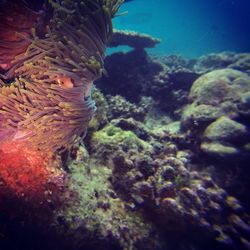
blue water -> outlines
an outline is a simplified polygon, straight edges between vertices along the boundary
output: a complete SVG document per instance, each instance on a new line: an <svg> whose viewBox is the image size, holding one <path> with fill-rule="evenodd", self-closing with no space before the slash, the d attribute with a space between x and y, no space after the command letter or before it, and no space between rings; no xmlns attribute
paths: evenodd
<svg viewBox="0 0 250 250"><path fill-rule="evenodd" d="M114 27L118 29L127 29L147 33L162 40L161 44L155 49L151 50L152 53L165 54L179 54L186 57L194 57L209 53L225 51L246 52L250 52L250 0L193 0L135 0L124 4L120 11L128 11L127 15L115 18L114 23Z"/></svg>

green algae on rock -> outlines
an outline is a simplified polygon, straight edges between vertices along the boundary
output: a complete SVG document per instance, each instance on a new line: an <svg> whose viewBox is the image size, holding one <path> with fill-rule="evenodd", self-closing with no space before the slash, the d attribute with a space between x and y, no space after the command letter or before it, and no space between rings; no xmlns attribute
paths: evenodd
<svg viewBox="0 0 250 250"><path fill-rule="evenodd" d="M234 156L238 154L239 152L236 148L232 146L224 145L218 142L203 142L200 147L202 151L212 156L219 156L223 157Z"/></svg>
<svg viewBox="0 0 250 250"><path fill-rule="evenodd" d="M222 116L208 126L204 132L203 136L206 139L214 141L222 141L231 142L237 140L242 140L242 138L248 134L247 127L235 121L234 121L227 117L223 116Z"/></svg>
<svg viewBox="0 0 250 250"><path fill-rule="evenodd" d="M236 70L230 69L223 69L210 72L197 79L193 84L189 94L189 99L191 103L185 109L182 115L182 127L187 130L189 130L201 140L201 145L200 150L213 156L225 157L229 155L235 155L239 154L243 151L244 144L248 142L249 138L249 132L245 123L244 125L244 117L248 116L250 111L247 104L247 98L243 97L250 91L250 77L246 74Z"/></svg>
<svg viewBox="0 0 250 250"><path fill-rule="evenodd" d="M70 174L68 186L74 199L68 200L67 206L63 212L57 214L56 217L64 221L63 225L56 223L57 230L61 230L61 233L65 235L66 239L71 242L71 248L79 246L84 239L91 242L90 245L106 244L108 248L113 245L127 249L132 249L135 244L139 244L140 241L146 241L152 231L151 225L144 222L141 214L135 211L133 212L128 209L128 205L117 194L109 181L112 177L112 170L110 166L100 165L96 160L91 157L83 146L79 146L77 150L76 158L68 166Z"/></svg>
<svg viewBox="0 0 250 250"><path fill-rule="evenodd" d="M244 110L243 105L241 106L242 99L242 95L250 90L250 78L248 75L236 70L230 69L222 69L210 72L202 76L196 80L193 84L189 94L189 99L191 103L186 109L182 118L182 123L185 127L185 124L198 123L204 120L202 117L205 116L207 121L211 121L216 119L223 115L233 118L238 117L240 112Z"/></svg>
<svg viewBox="0 0 250 250"><path fill-rule="evenodd" d="M122 129L111 124L109 124L101 130L94 133L91 139L90 145L93 151L98 150L98 152L103 148L104 150L110 148L110 149L114 149L120 146L121 146L126 150L135 149L139 151L148 150L148 151L152 150L152 146L147 142L142 140L136 136L136 134L131 131L127 131L123 130Z"/></svg>

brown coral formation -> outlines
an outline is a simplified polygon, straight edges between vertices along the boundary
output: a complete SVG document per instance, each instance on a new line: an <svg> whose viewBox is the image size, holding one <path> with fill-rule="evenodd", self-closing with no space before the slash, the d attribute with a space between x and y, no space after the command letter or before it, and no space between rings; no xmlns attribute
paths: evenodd
<svg viewBox="0 0 250 250"><path fill-rule="evenodd" d="M244 159L250 155L247 151L249 139L248 99L249 77L244 73L230 69L231 62L228 69L213 71L198 78L199 74L193 69L197 62L185 60L174 56L161 62L164 70L152 71L155 82L151 81L159 89L158 98L162 98L159 103L163 105L165 87L171 90L181 87L186 91L185 97L182 103L183 107L178 111L183 120L173 122L169 119L158 119L155 115L151 125L150 119L155 111L155 103L151 101L153 109L147 110L142 125L141 120L137 120L131 110L129 119L123 112L129 109L129 103L122 108L123 100L120 96L111 96L111 100L116 100L116 104L108 102L112 109L117 107L117 113L109 118L111 123L97 131L92 135L88 145L90 156L109 166L112 170L111 182L116 193L127 205L130 211L138 211L142 213L146 221L151 223L163 235L166 245L171 249L185 249L192 247L199 249L249 249L249 209L248 186L249 180L247 176L248 168ZM143 74L145 67L155 66L153 61L144 60L141 67L130 66L138 74L131 80L124 75L125 79L114 78L119 90L121 82L138 84L132 88L138 88L137 96L127 102L132 102L141 107L137 99L145 94L145 82L143 77L136 81ZM107 60L110 69L116 69L118 59L127 66L129 59L134 52L130 52L126 56L116 53ZM201 152L201 142L211 143L211 150L215 152L209 158ZM229 157L225 153L223 160L217 161L219 156L224 155L217 150L232 146L236 153ZM184 119L189 108L188 101L188 91L191 105L200 106L201 117L190 109L188 119ZM213 117L214 113L206 107L202 108L203 104L209 105L213 109L220 110L220 116ZM223 55L217 55L218 64L215 68L223 65ZM107 93L112 95L115 88L112 84L109 92L106 87ZM125 97L132 97L129 93L121 91ZM177 101L178 95L172 98ZM153 79L145 76L145 80ZM203 116L210 120L202 120ZM236 62L238 56L234 55ZM213 59L208 56L208 61ZM171 83L173 87L167 87ZM184 121L195 121L190 123ZM168 114L160 113L165 116Z"/></svg>
<svg viewBox="0 0 250 250"><path fill-rule="evenodd" d="M134 31L118 30L115 29L111 40L108 44L109 47L116 47L124 45L131 47L135 49L140 49L151 48L155 47L159 42L160 44L160 39L154 38L149 35L140 33Z"/></svg>
<svg viewBox="0 0 250 250"><path fill-rule="evenodd" d="M209 154L216 156L228 157L231 155L239 155L245 151L244 146L249 140L249 132L247 128L247 117L249 114L249 102L247 96L250 89L250 79L248 75L239 71L231 69L223 69L213 71L202 76L195 81L189 93L189 99L191 104L186 107L182 115L182 126L186 129L192 130L192 133L196 134L197 137L200 136L201 142L201 150Z"/></svg>
<svg viewBox="0 0 250 250"><path fill-rule="evenodd" d="M129 132L121 139L114 137L114 133L119 136L116 131L111 134L107 130L107 134L114 143L114 144L99 142L95 141L92 146L94 150L98 155L102 155L104 162L106 158L113 168L112 183L114 188L120 197L126 200L132 210L139 210L143 209L143 213L152 218L151 222L163 230L163 233L170 234L178 231L179 237L183 234L188 237L190 227L202 237L207 234L207 238L216 235L216 240L224 245L231 244L236 246L244 244L239 239L234 242L233 241L240 232L239 225L247 224L249 219L248 215L244 213L239 201L231 196L214 182L209 172L197 172L195 165L191 164L193 156L189 150L179 150L178 144L174 143L169 135L161 136L152 132L151 136L158 141L162 141L159 146L154 140L148 146L141 143L139 139L133 136ZM240 218L237 225L231 221L232 217ZM133 146L127 147L130 139ZM245 230L245 234L249 231L247 225ZM107 149L107 145L112 148ZM104 154L101 153L103 149ZM176 141L178 137L174 139Z"/></svg>

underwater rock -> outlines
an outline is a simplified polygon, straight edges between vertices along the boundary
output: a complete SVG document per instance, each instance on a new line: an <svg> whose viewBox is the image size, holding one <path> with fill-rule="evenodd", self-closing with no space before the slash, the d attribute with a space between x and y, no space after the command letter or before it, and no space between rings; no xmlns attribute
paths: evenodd
<svg viewBox="0 0 250 250"><path fill-rule="evenodd" d="M135 50L125 53L115 53L109 56L105 60L105 67L108 73L97 82L97 87L100 88L104 95L110 95L112 96L119 95L123 97L128 101L137 105L143 97L150 97L154 102L154 106L163 111L170 113L174 116L179 117L181 112L182 107L186 104L188 93L194 80L196 80L199 75L189 69L184 69L173 66L170 66L165 63L165 58L152 58L143 50Z"/></svg>
<svg viewBox="0 0 250 250"><path fill-rule="evenodd" d="M122 30L114 30L113 36L111 40L108 45L110 47L116 47L124 45L126 45L135 49L153 48L154 47L159 43L160 43L160 39L154 38L149 35L140 33L134 31Z"/></svg>
<svg viewBox="0 0 250 250"><path fill-rule="evenodd" d="M143 124L137 121L132 118L126 118L128 119L121 118L119 119L113 119L111 122L111 124L120 128L124 130L129 130L136 134L140 139L145 140L149 139L149 135L148 131Z"/></svg>
<svg viewBox="0 0 250 250"><path fill-rule="evenodd" d="M236 156L239 152L236 148L232 146L224 145L218 142L203 142L200 147L202 151L212 156L217 156L226 157L224 158L231 156ZM230 159L232 159L231 157Z"/></svg>
<svg viewBox="0 0 250 250"><path fill-rule="evenodd" d="M93 88L92 97L98 107L95 112L92 119L91 120L88 127L88 133L90 133L99 129L108 123L108 113L109 107L105 97L104 96L97 88Z"/></svg>
<svg viewBox="0 0 250 250"><path fill-rule="evenodd" d="M235 121L234 121L227 117L223 116L222 116L208 126L204 132L203 136L205 137L203 138L212 141L220 141L229 142L242 141L242 139L248 135L247 127L243 125Z"/></svg>
<svg viewBox="0 0 250 250"><path fill-rule="evenodd" d="M89 161L83 160L82 154L86 156L86 150L81 144L77 150L75 161L73 160L68 167L71 174L69 180L68 187L73 193L76 199L68 201L67 207L61 212L55 215L54 227L64 235L64 243L70 246L70 249L131 249L135 245L143 242L149 244L157 244L157 236L153 231L150 223L146 223L139 212L130 210L129 205L119 197L109 181L112 177L112 169L107 165L97 163L98 158L95 159L90 156ZM149 239L150 233L152 237Z"/></svg>
<svg viewBox="0 0 250 250"><path fill-rule="evenodd" d="M236 53L237 58L238 59L233 62L233 63L228 66L231 68L236 69L246 73L249 75L250 75L250 53L244 53L242 54L238 54L238 57Z"/></svg>
<svg viewBox="0 0 250 250"><path fill-rule="evenodd" d="M142 140L137 137L136 134L131 131L127 131L123 130L122 129L111 124L106 125L103 129L96 132L95 132L91 138L90 144L91 152L99 155L98 158L102 158L108 160L111 155L116 151L121 148L122 149L126 152L126 151L133 150L140 152L146 150L146 151L150 151L152 150L152 146L145 141Z"/></svg>
<svg viewBox="0 0 250 250"><path fill-rule="evenodd" d="M180 133L181 128L181 124L180 121L174 121L176 122L172 122L168 124L164 127L164 130L170 134L180 134L181 132Z"/></svg>
<svg viewBox="0 0 250 250"><path fill-rule="evenodd" d="M139 121L143 121L144 120L151 105L151 100L143 98L142 98L140 103L137 105L128 101L123 97L118 95L114 96L107 95L107 102L109 106L108 115L109 119L124 118L132 118Z"/></svg>
<svg viewBox="0 0 250 250"><path fill-rule="evenodd" d="M190 91L189 95L189 99L192 104L188 105L186 109L182 118L182 124L184 127L202 121L201 117L202 117L203 112L207 120L215 120L221 116L224 115L232 119L239 117L241 112L245 111L241 96L245 93L249 91L250 87L250 78L245 74L239 71L234 70L230 69L219 70L213 71L202 76L195 81ZM198 112L195 110L199 110L199 116L194 114ZM211 109L215 111L211 113Z"/></svg>
<svg viewBox="0 0 250 250"><path fill-rule="evenodd" d="M193 84L188 98L192 101L198 102L204 104L213 105L217 105L223 102L225 102L228 98L235 102L239 100L240 94L249 91L250 83L250 78L245 74L239 71L231 69L224 69L220 70L216 70L208 73L202 76L196 80Z"/></svg>
<svg viewBox="0 0 250 250"><path fill-rule="evenodd" d="M250 89L250 80L249 76L239 71L231 69L224 69L213 71L202 76L195 81L190 91L189 96L190 103L185 109L182 115L181 125L185 130L189 130L201 139L201 150L211 155L216 156L214 155L222 156L235 155L241 151L241 147L249 140L249 133L247 129L247 120L241 117L249 116L249 110L247 102L247 94Z"/></svg>
<svg viewBox="0 0 250 250"><path fill-rule="evenodd" d="M106 95L108 94L114 96L119 95L125 98L129 101L133 103L138 103L143 95L144 97L143 90L145 86L149 86L153 81L155 76L162 71L162 65L158 63L153 62L148 55L146 51L142 50L133 50L126 53L115 53L111 55L106 57L105 62L105 68L107 72L101 79L96 82L97 87Z"/></svg>
<svg viewBox="0 0 250 250"><path fill-rule="evenodd" d="M204 125L208 124L213 121L218 117L223 114L219 108L217 107L212 106L203 104L197 105L195 103L191 103L193 104L187 106L184 110L182 114L182 118L181 123L182 127L187 128L185 129L196 127L194 128L199 129L199 127L204 127Z"/></svg>
<svg viewBox="0 0 250 250"><path fill-rule="evenodd" d="M249 133L246 126L238 122L234 121L227 117L222 116L210 124L205 130L202 136L201 150L213 156L217 156L226 157L239 155L241 151L245 151L244 146L248 142L250 138ZM231 161L233 159L230 157Z"/></svg>
<svg viewBox="0 0 250 250"><path fill-rule="evenodd" d="M192 69L195 72L199 74L204 74L215 70L227 68L230 68L238 70L248 74L250 73L250 54L248 53L241 53L227 52L224 52L220 53L213 53L199 57L195 62Z"/></svg>
<svg viewBox="0 0 250 250"><path fill-rule="evenodd" d="M250 107L250 91L246 92L241 95L242 107L245 109L249 109Z"/></svg>
<svg viewBox="0 0 250 250"><path fill-rule="evenodd" d="M232 52L224 52L220 53L213 53L206 55L202 56L199 58L198 59L194 66L194 70L202 74L210 72L214 70L227 68L230 65L236 61L238 55Z"/></svg>

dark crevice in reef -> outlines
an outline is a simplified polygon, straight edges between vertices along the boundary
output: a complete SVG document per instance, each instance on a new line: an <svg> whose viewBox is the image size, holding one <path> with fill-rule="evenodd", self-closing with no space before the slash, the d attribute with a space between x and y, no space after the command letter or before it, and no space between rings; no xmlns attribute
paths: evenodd
<svg viewBox="0 0 250 250"><path fill-rule="evenodd" d="M200 74L191 70L194 62L192 60L183 62L180 59L170 56L169 59L157 57L154 58L150 57L144 49L135 49L126 53L118 52L106 57L105 62L105 66L106 72L101 79L96 82L97 87L106 95L119 95L123 97L128 101L138 105L143 96L152 97L155 102L155 107L164 112L176 118L178 115L174 113L177 108L179 108L187 102L187 95L193 82L198 78ZM179 68L178 64L179 59L184 65ZM176 64L174 67L172 63Z"/></svg>
<svg viewBox="0 0 250 250"><path fill-rule="evenodd" d="M153 76L157 75L162 69L161 65L152 62L149 58L145 50L141 49L137 49L126 53L119 52L106 57L105 62L105 68L107 72L102 78L96 82L97 87L105 94L116 95L120 95L124 97L129 101L136 103L140 102L140 98L143 94L143 87L153 80Z"/></svg>
<svg viewBox="0 0 250 250"><path fill-rule="evenodd" d="M36 222L30 222L27 226L27 221L25 221L25 218L13 218L2 214L0 217L1 226L0 227L0 249L3 250L67 250L90 250L94 249L103 250L120 250L122 249L117 242L113 239L108 237L102 240L98 235L90 234L88 230L83 228L79 231L77 233L82 235L81 240L75 244L72 240L73 235L64 236L59 232L56 231L53 227L48 229L47 227L49 224L44 223L44 225L38 226ZM59 222L63 224L63 221ZM67 231L66 227L64 231Z"/></svg>

